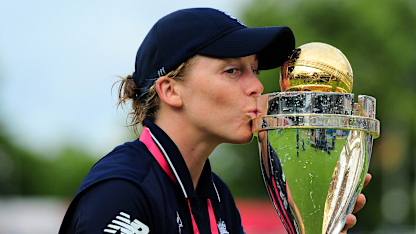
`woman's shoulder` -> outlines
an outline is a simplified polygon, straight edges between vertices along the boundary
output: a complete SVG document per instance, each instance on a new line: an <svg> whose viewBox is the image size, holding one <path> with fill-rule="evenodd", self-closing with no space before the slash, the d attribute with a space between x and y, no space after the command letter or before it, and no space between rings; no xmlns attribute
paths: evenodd
<svg viewBox="0 0 416 234"><path fill-rule="evenodd" d="M128 142L122 145L118 146L108 154L99 160L92 168L83 181L77 193L78 193L90 186L103 181L113 179L124 179L136 183L141 183L147 175L152 166L154 159L140 141L136 140L137 141Z"/></svg>
<svg viewBox="0 0 416 234"><path fill-rule="evenodd" d="M127 142L114 148L113 150L102 158L92 167L91 171L108 171L112 173L116 170L120 172L134 170L135 174L139 173L144 173L151 165L154 161L154 158L147 149L145 145L137 139L137 140L131 142Z"/></svg>

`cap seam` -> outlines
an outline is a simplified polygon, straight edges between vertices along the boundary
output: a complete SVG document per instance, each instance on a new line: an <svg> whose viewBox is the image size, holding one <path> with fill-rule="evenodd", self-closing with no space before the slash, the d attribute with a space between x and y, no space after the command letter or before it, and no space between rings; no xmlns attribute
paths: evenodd
<svg viewBox="0 0 416 234"><path fill-rule="evenodd" d="M196 52L197 52L202 49L209 45L210 44L218 39L235 31L242 29L243 28L236 28L238 29L233 29L221 34L221 35L215 37L205 43L197 48L195 51Z"/></svg>
<svg viewBox="0 0 416 234"><path fill-rule="evenodd" d="M157 32L155 32L157 40L157 44L160 45L163 58L164 62L165 61L167 57L164 46L161 42L159 38L158 29L159 21L158 21L155 26L155 31ZM165 65L161 65L162 67Z"/></svg>
<svg viewBox="0 0 416 234"><path fill-rule="evenodd" d="M191 10L189 11L194 14L204 18L204 19L208 20L214 25L222 31L220 26L212 20L207 15L202 12L195 12Z"/></svg>
<svg viewBox="0 0 416 234"><path fill-rule="evenodd" d="M235 28L225 31L214 21L212 19L202 12L196 12L191 9L188 9L188 11L195 15L202 17L210 22L218 28L222 33L220 33L220 35L215 36L217 37L212 38L208 41L194 50L194 53L198 52L201 49L212 43L214 41L232 32L236 31L240 29L247 28L242 25L240 26L242 27ZM219 11L218 12L222 14L223 14L227 17L230 17ZM230 18L232 20L236 20L231 18Z"/></svg>

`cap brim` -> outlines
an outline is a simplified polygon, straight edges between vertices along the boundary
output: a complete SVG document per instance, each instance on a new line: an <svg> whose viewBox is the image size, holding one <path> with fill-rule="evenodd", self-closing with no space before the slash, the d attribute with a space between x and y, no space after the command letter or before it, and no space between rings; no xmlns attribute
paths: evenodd
<svg viewBox="0 0 416 234"><path fill-rule="evenodd" d="M263 27L259 28L242 28L227 34L215 40L197 51L198 54L215 57L227 58L232 58L248 56L253 54L257 54L259 61L259 70L266 70L275 68L281 66L289 57L295 47L295 40L293 32L289 27Z"/></svg>

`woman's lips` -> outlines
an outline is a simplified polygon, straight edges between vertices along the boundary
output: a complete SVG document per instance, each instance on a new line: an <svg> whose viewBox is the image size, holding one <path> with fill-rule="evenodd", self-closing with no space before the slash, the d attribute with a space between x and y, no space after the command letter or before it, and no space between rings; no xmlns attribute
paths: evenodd
<svg viewBox="0 0 416 234"><path fill-rule="evenodd" d="M250 110L249 113L253 115L253 118L255 118L259 116L260 114L260 110L258 109L252 109L254 110Z"/></svg>

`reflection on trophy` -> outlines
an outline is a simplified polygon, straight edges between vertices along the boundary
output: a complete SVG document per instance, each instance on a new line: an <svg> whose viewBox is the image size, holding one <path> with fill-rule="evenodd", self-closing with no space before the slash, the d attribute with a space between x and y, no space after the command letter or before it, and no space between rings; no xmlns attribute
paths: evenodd
<svg viewBox="0 0 416 234"><path fill-rule="evenodd" d="M258 98L258 107L263 114L253 121L253 131L258 133L261 166L266 187L276 210L288 233L325 234L339 233L343 228L347 215L352 212L358 195L361 191L368 168L372 150L373 139L379 136L380 129L379 122L375 117L376 100L372 96L358 95L358 102L354 104L354 94L352 94L353 74L350 64L342 52L332 46L322 43L308 43L296 49L288 61L283 64L281 71L280 84L282 92L266 94Z"/></svg>

